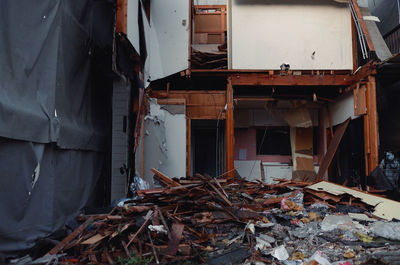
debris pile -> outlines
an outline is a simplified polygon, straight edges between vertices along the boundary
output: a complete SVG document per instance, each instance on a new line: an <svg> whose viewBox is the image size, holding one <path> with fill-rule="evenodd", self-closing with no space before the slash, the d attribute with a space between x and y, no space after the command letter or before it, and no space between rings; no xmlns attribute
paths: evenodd
<svg viewBox="0 0 400 265"><path fill-rule="evenodd" d="M114 209L109 214L97 215L82 215L78 218L82 223L78 228L50 251L48 255L58 255L60 264L209 264L344 264L368 264L380 261L372 264L395 264L400 262L400 233L400 223L374 215L375 208L384 198L372 195L378 200L376 205L354 194L332 191L337 185L326 182L321 182L310 186L311 183L280 179L277 184L266 184L260 181L252 182L241 179L228 180L221 178L212 178L200 175L183 179L172 179L155 170L153 171L165 187L137 191L137 197Z"/></svg>
<svg viewBox="0 0 400 265"><path fill-rule="evenodd" d="M227 53L225 52L213 53L207 52L203 52L193 49L191 61L193 69L227 69Z"/></svg>

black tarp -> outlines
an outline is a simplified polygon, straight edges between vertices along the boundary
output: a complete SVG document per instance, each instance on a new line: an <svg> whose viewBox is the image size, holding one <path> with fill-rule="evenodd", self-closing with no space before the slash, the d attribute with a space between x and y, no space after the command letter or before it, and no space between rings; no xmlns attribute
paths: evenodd
<svg viewBox="0 0 400 265"><path fill-rule="evenodd" d="M106 153L109 143L112 86L111 71L111 52L114 15L114 1L84 0L0 0L0 252L13 251L27 249L33 246L36 239L47 236L61 227L70 218L74 216L86 205L100 175L104 176Z"/></svg>
<svg viewBox="0 0 400 265"><path fill-rule="evenodd" d="M40 1L22 0L1 0L0 6L0 136L15 139L43 143L55 142L62 148L68 149L103 150L106 123L102 116L106 115L105 99L89 77L91 73L91 58L95 52L96 42L95 36L109 32L111 37L112 23L107 17L102 19L95 15L99 1L81 0L44 0ZM98 37L102 43L103 38ZM113 5L108 5L111 10ZM96 29L100 27L103 31Z"/></svg>
<svg viewBox="0 0 400 265"><path fill-rule="evenodd" d="M399 13L399 0L369 0L368 6L372 14L373 15L378 17L380 21L377 25L380 31L384 36L389 33L394 29L400 24Z"/></svg>

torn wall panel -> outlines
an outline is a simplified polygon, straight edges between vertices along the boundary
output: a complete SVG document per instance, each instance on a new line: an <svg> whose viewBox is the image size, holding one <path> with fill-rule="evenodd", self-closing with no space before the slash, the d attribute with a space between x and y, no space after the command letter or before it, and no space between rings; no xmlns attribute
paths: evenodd
<svg viewBox="0 0 400 265"><path fill-rule="evenodd" d="M153 174L149 169L155 168L170 177L183 177L186 173L186 130L185 105L175 105L174 111L169 112L171 105L166 108L156 103L155 98L149 101L150 107L150 111L144 119L144 125L141 134L136 154L136 173L150 183L150 187L154 187L153 178Z"/></svg>

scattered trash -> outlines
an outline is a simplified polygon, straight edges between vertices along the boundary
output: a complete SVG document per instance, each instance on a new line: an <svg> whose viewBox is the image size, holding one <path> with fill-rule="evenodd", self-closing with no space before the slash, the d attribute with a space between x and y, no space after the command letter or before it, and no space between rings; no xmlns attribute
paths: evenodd
<svg viewBox="0 0 400 265"><path fill-rule="evenodd" d="M392 240L400 241L400 223L398 222L393 222L387 223L389 222L383 222L379 221L372 224L371 228L371 232L377 237L381 237Z"/></svg>
<svg viewBox="0 0 400 265"><path fill-rule="evenodd" d="M283 261L288 259L289 257L289 255L285 247L286 246L280 245L282 246L277 247L272 250L271 255L280 261Z"/></svg>

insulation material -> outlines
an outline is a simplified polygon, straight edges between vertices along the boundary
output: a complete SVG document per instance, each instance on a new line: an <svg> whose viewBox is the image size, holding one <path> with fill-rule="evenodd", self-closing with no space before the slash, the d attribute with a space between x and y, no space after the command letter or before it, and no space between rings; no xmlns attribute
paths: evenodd
<svg viewBox="0 0 400 265"><path fill-rule="evenodd" d="M136 163L136 174L140 176L150 183L150 187L154 187L153 178L153 174L149 169L154 168L164 173L170 177L184 177L186 173L186 130L185 105L174 105L174 112L162 108L171 108L172 105L164 106L157 104L155 98L149 101L150 107L150 111L144 119L144 137L140 142L137 150Z"/></svg>
<svg viewBox="0 0 400 265"><path fill-rule="evenodd" d="M262 161L260 160L235 160L234 162L234 166L241 177L248 180L261 180L262 178L262 171L261 169L262 165Z"/></svg>
<svg viewBox="0 0 400 265"><path fill-rule="evenodd" d="M357 190L346 187L332 183L323 181L316 184L306 187L309 189L317 191L324 191L330 194L340 196L338 195L348 194L360 199L365 203L372 206L375 206L375 210L373 214L379 217L390 221L394 218L398 220L400 219L400 203L396 201L373 195Z"/></svg>
<svg viewBox="0 0 400 265"><path fill-rule="evenodd" d="M338 69L349 70L353 69L351 14L347 4L343 4L330 0L317 1L309 0L288 1L274 0L230 0L231 10L230 14L231 56L232 69L280 69L280 65L284 63L290 65L290 69Z"/></svg>

